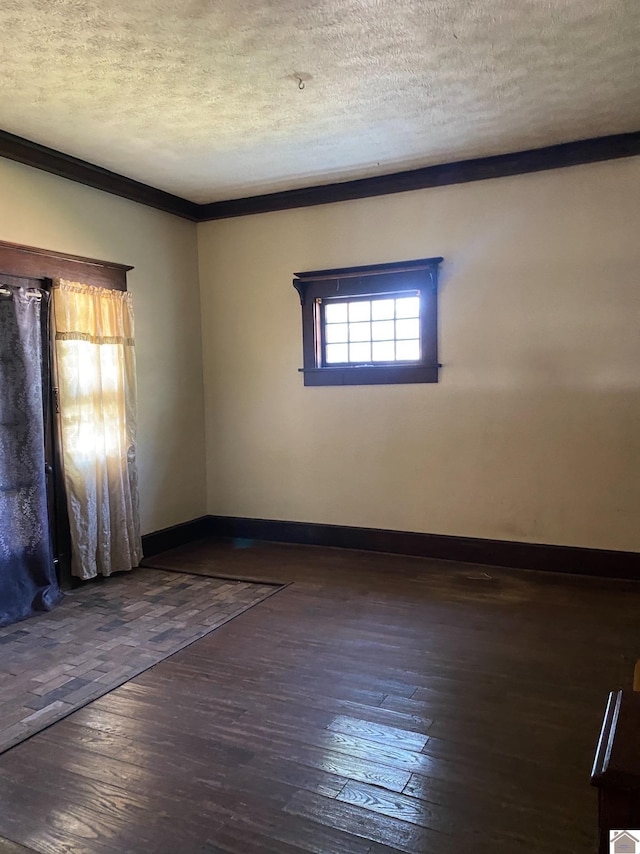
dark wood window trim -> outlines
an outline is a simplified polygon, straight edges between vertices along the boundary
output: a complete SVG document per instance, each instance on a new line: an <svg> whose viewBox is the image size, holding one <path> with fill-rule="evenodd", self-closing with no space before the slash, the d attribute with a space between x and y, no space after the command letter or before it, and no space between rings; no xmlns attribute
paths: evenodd
<svg viewBox="0 0 640 854"><path fill-rule="evenodd" d="M438 271L442 257L429 258L396 263L295 273L293 284L299 294L302 310L303 352L303 373L305 386L388 384L438 382L439 373L438 352L438 321L437 298ZM323 302L333 297L355 297L405 291L418 291L420 298L420 325L421 361L416 363L381 363L328 366L323 362Z"/></svg>

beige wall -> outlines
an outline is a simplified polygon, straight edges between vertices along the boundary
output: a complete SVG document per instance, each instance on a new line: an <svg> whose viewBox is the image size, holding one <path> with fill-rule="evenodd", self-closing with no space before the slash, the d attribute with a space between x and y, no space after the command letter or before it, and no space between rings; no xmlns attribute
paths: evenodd
<svg viewBox="0 0 640 854"><path fill-rule="evenodd" d="M215 513L617 549L640 550L640 157L542 173L198 225L204 356L209 512ZM291 281L294 271L410 259L443 254L441 297L441 382L437 385L304 388L297 370L301 363L300 307Z"/></svg>
<svg viewBox="0 0 640 854"><path fill-rule="evenodd" d="M0 184L3 202L0 212L0 239L135 266L128 279L135 303L139 397L139 454L142 528L144 534L206 513L204 466L204 429L196 225L178 218L0 158Z"/></svg>
<svg viewBox="0 0 640 854"><path fill-rule="evenodd" d="M143 532L149 532L208 512L621 549L640 550L640 333L640 211L640 158L537 174L204 224L197 227L185 221L0 158L0 182L4 202L0 217L0 239L135 265L129 279L136 309L140 408L139 446ZM297 369L301 364L300 306L290 280L297 270L409 259L444 254L441 294L441 382L437 385L304 388ZM205 384L207 485L204 476L205 450L197 257L199 249Z"/></svg>

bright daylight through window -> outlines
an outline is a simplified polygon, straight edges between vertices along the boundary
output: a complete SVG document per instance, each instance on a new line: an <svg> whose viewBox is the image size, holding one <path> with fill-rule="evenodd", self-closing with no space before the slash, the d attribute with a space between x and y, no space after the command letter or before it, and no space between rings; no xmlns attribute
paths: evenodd
<svg viewBox="0 0 640 854"><path fill-rule="evenodd" d="M324 306L324 318L325 364L350 363L359 364L406 361L420 361L420 337L419 333L420 299L416 294L396 297L384 297L373 299L327 301Z"/></svg>
<svg viewBox="0 0 640 854"><path fill-rule="evenodd" d="M302 305L304 366L303 371L305 385L382 384L438 382L437 329L437 275L441 257L383 265L297 273L293 283L298 291Z"/></svg>

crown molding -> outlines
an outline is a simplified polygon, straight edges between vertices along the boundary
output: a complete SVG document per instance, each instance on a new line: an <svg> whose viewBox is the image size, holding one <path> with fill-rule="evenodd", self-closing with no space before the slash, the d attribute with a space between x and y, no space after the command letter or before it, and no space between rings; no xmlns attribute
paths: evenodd
<svg viewBox="0 0 640 854"><path fill-rule="evenodd" d="M355 180L203 204L199 204L152 187L90 163L0 130L0 157L7 158L100 190L197 222L202 222L332 203L475 181L492 179L640 155L640 131L581 140L540 148L448 163Z"/></svg>
<svg viewBox="0 0 640 854"><path fill-rule="evenodd" d="M106 169L39 144L0 130L0 156L56 175L93 188L100 190L194 221L198 221L200 206L190 201L147 185Z"/></svg>
<svg viewBox="0 0 640 854"><path fill-rule="evenodd" d="M516 175L633 156L640 154L640 131L571 142L547 147L449 163L345 182L316 186L264 195L200 205L199 221L205 221L319 205L429 188Z"/></svg>

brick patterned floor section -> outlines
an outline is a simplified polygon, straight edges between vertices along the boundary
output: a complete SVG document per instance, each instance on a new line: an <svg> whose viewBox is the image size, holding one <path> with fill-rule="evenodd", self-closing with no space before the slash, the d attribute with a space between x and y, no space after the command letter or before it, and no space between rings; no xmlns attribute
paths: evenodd
<svg viewBox="0 0 640 854"><path fill-rule="evenodd" d="M152 569L136 569L130 573L114 575L67 593L62 603L53 611L0 629L0 753L123 683L223 624L273 593L277 588L271 585L225 580Z"/></svg>

